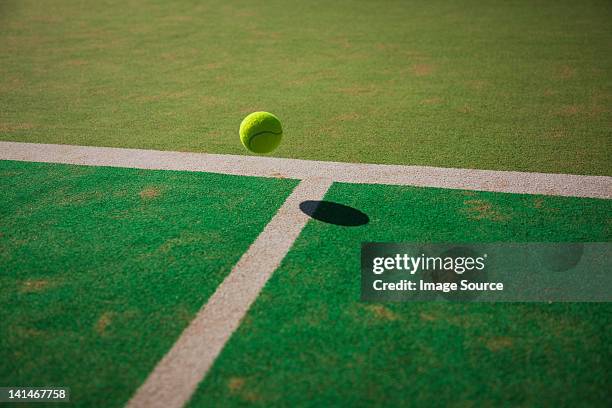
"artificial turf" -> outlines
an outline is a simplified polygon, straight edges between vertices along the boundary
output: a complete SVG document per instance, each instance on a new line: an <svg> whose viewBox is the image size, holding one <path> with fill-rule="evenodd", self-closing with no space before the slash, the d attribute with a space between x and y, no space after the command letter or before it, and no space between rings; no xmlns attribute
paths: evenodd
<svg viewBox="0 0 612 408"><path fill-rule="evenodd" d="M492 0L353 1L241 0L180 1L110 0L91 2L64 0L43 3L33 0L0 1L0 140L5 140L245 154L237 135L239 122L247 113L258 110L273 111L282 119L286 137L275 155L305 159L410 164L568 173L612 175L610 124L612 120L612 2L605 0L496 1Z"/></svg>
<svg viewBox="0 0 612 408"><path fill-rule="evenodd" d="M610 241L612 237L612 201L606 200L506 194L403 187L334 184L324 199L356 208L369 216L369 224L347 227L311 220L242 323L195 394L190 406L420 406L609 406L612 365L611 324L612 305L606 303L514 304L462 303L360 303L360 247L362 242L555 242Z"/></svg>
<svg viewBox="0 0 612 408"><path fill-rule="evenodd" d="M0 304L0 386L63 386L71 388L71 402L77 406L111 407L123 405L145 378L268 222L295 185L296 181L181 172L87 167L0 161Z"/></svg>

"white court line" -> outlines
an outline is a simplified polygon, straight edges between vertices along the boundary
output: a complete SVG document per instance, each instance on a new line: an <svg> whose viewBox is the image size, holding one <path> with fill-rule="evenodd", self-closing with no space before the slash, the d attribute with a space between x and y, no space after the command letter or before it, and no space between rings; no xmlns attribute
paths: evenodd
<svg viewBox="0 0 612 408"><path fill-rule="evenodd" d="M301 202L307 200L321 200L332 183L329 179L304 179L292 192L272 219L235 266L166 355L160 361L144 383L128 403L127 407L178 408L187 403L195 390L232 334L267 281L279 265L309 219L298 207Z"/></svg>
<svg viewBox="0 0 612 408"><path fill-rule="evenodd" d="M325 177L337 182L417 186L513 193L602 198L612 199L612 177L559 174L444 168L421 166L389 165L314 161L265 157L163 151L115 148L9 142L0 142L0 160L11 160L149 169L209 172L244 176L281 177L297 179L307 179L315 177Z"/></svg>

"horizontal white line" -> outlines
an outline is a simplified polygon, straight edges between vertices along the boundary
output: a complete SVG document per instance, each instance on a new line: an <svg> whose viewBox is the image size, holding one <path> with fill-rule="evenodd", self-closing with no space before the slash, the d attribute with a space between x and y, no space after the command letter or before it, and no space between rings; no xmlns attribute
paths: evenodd
<svg viewBox="0 0 612 408"><path fill-rule="evenodd" d="M434 167L330 162L253 156L229 155L133 149L8 142L0 142L0 159L11 160L149 169L209 172L243 176L280 177L299 179L322 177L338 182L432 187L512 193L603 198L612 199L612 177L506 171L445 168Z"/></svg>
<svg viewBox="0 0 612 408"><path fill-rule="evenodd" d="M160 361L129 402L127 408L180 408L187 402L231 336L267 281L279 265L310 217L299 210L299 204L306 200L322 200L331 184L331 180L319 179L308 179L301 182L295 189L222 283L168 352Z"/></svg>

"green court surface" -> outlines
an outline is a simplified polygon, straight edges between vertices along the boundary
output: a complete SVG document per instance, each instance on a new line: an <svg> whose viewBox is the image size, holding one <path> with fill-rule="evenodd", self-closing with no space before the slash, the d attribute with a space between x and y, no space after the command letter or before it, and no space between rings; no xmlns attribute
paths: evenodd
<svg viewBox="0 0 612 408"><path fill-rule="evenodd" d="M610 341L612 307L608 304L532 304L360 303L360 246L363 241L384 242L554 242L609 241L612 237L612 201L400 187L334 184L324 199L357 208L369 216L369 224L347 228L311 220L238 329L191 401L191 406L285 405L290 406L473 406L606 406L609 400L612 347Z"/></svg>
<svg viewBox="0 0 612 408"><path fill-rule="evenodd" d="M272 156L315 160L612 176L612 3L608 0L456 0L311 0L129 0L79 1L0 0L0 141L119 147L245 155L237 133L241 120L252 111L270 111L282 119L284 139ZM325 199L357 209L369 216L366 225L346 227L310 220L194 393L190 406L453 406L610 406L612 307L608 303L500 304L472 303L368 303L360 301L360 249L363 242L604 242L612 241L612 200L334 183ZM69 386L75 406L123 407L275 214L299 181L209 174L0 161L0 386ZM509 185L468 172L474 184L513 189L524 180ZM609 179L595 178L602 197L609 196ZM316 177L304 184L303 195L315 191ZM532 187L548 192L545 174ZM215 156L220 169L228 156Z"/></svg>
<svg viewBox="0 0 612 408"><path fill-rule="evenodd" d="M268 222L295 185L296 181L239 177L198 173L146 171L0 161L0 288L0 386L67 386L71 388L71 400L79 406L122 406L149 373Z"/></svg>
<svg viewBox="0 0 612 408"><path fill-rule="evenodd" d="M62 0L42 3L35 0L0 1L0 140L112 146L240 154L246 153L236 138L239 124L245 115L258 109L273 112L282 119L286 136L276 156L321 160L408 164L564 173L612 175L611 155L612 91L612 4L609 0L513 1L480 0L358 1L213 0L209 1L111 0L89 2Z"/></svg>

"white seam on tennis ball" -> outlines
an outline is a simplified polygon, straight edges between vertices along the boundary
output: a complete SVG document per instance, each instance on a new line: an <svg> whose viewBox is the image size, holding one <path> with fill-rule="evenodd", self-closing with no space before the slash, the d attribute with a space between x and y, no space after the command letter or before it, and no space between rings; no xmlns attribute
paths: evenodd
<svg viewBox="0 0 612 408"><path fill-rule="evenodd" d="M279 136L283 134L282 132L278 132L278 133L270 131L262 131L257 133L250 136L248 140L249 147L250 148L248 149L253 151L253 147L252 144L255 139L264 135L268 134L272 135Z"/></svg>
<svg viewBox="0 0 612 408"><path fill-rule="evenodd" d="M253 134L248 137L252 138L258 136L262 134L268 133L276 135L282 135L283 133L282 131L278 132L274 132L269 130L264 130Z"/></svg>
<svg viewBox="0 0 612 408"><path fill-rule="evenodd" d="M128 403L128 407L178 408L186 404L241 321L265 284L280 264L310 218L299 209L299 203L308 200L322 200L332 183L330 179L316 178L301 181L221 284L167 353L159 362Z"/></svg>
<svg viewBox="0 0 612 408"><path fill-rule="evenodd" d="M302 179L317 177L327 177L336 182L414 186L524 194L537 194L612 199L612 177L546 173L446 168L422 166L329 162L255 156L230 155L84 146L7 142L0 142L0 159L26 161L163 170L177 170L219 173L232 175Z"/></svg>

